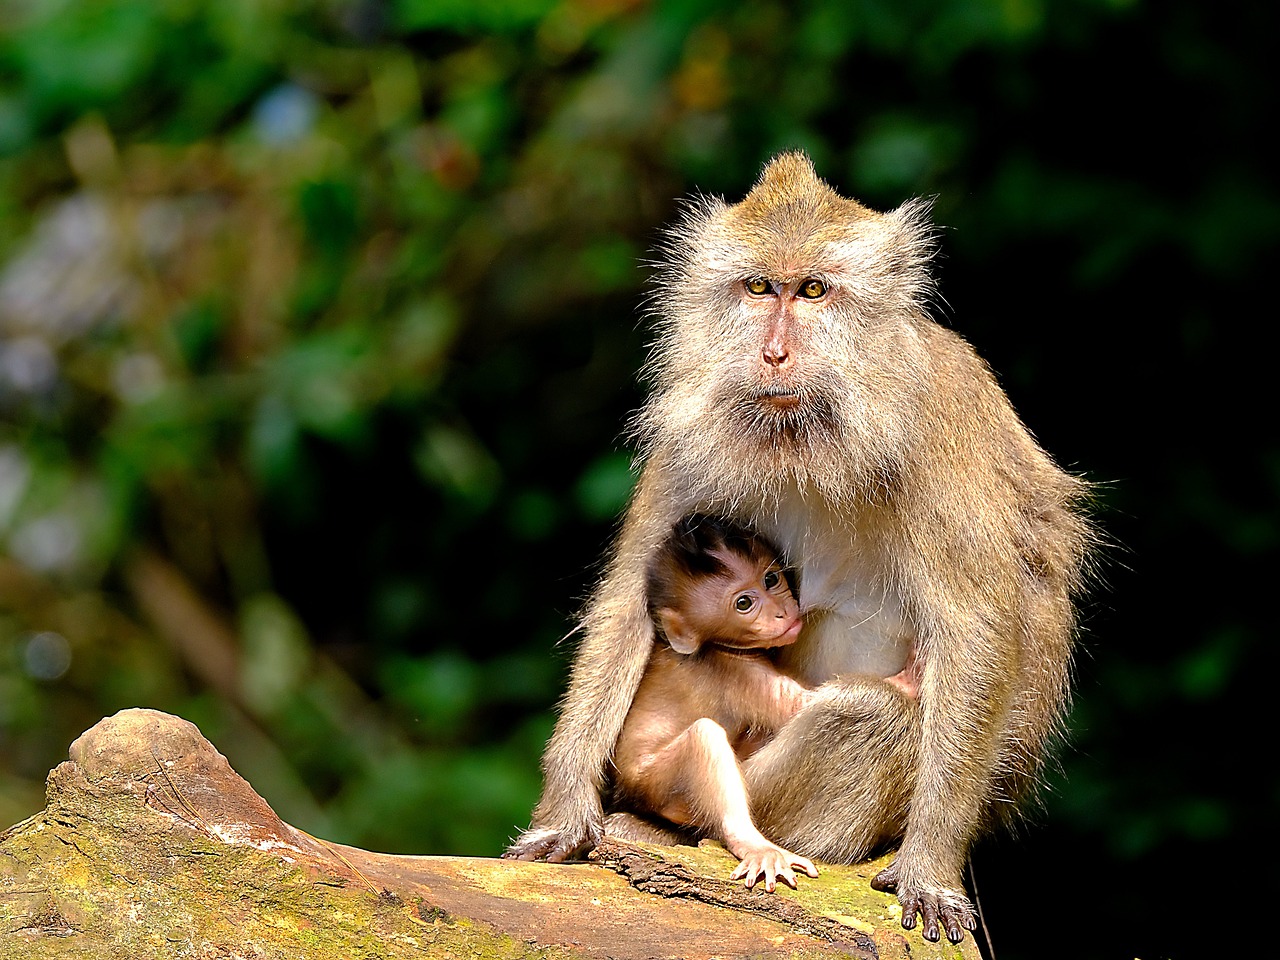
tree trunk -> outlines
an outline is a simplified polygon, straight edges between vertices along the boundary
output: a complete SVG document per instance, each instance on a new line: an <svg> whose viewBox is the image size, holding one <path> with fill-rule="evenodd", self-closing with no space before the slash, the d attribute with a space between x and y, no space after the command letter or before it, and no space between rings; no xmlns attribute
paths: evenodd
<svg viewBox="0 0 1280 960"><path fill-rule="evenodd" d="M337 960L420 958L676 958L979 957L973 942L930 944L899 926L896 899L870 890L868 880L884 862L823 868L820 879L800 878L801 891L748 891L727 879L734 861L720 846L660 847L605 840L588 864L548 865L492 859L385 855L321 841L281 821L192 724L170 715L136 708L103 720L70 745L70 759L50 772L45 810L0 834L0 957L91 960L158 957Z"/></svg>

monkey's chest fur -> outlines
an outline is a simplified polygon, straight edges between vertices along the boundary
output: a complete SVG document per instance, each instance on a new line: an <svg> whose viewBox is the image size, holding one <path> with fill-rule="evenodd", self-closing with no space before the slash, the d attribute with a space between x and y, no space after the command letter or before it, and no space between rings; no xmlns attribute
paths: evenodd
<svg viewBox="0 0 1280 960"><path fill-rule="evenodd" d="M916 638L901 603L872 547L870 533L855 520L834 514L809 498L783 497L773 509L758 513L760 529L778 544L799 573L799 599L806 624L797 643L781 652L778 664L799 679L815 686L839 674L860 674L884 678L898 673L906 665Z"/></svg>

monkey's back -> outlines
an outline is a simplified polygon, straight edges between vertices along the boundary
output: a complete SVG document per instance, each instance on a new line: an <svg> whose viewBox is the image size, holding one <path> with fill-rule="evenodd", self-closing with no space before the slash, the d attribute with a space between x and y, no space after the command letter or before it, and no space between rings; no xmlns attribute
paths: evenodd
<svg viewBox="0 0 1280 960"><path fill-rule="evenodd" d="M997 761L998 797L1016 800L1027 794L1037 781L1049 743L1059 734L1068 703L1072 651L1076 627L1075 600L1082 588L1095 533L1084 512L1090 485L1058 467L1022 423L987 365L961 336L930 320L917 328L929 352L931 384L922 396L920 440L907 463L905 485L919 492L914 498L894 501L899 537L934 566L930 575L944 580L963 576L969 583L947 588L982 599L988 614L1008 621L1007 629L992 631L992 636L1009 638L994 654L1006 657L1014 669L1005 686L1011 695L1002 721ZM1011 814L1012 804L995 803L998 814Z"/></svg>

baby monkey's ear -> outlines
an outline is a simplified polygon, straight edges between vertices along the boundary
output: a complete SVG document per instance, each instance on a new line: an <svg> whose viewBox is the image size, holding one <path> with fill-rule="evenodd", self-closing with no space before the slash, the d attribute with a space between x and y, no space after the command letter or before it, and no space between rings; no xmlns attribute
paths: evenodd
<svg viewBox="0 0 1280 960"><path fill-rule="evenodd" d="M661 608L656 613L656 617L661 628L662 632L672 649L678 653L686 655L696 653L700 646L699 638L681 613L671 608Z"/></svg>

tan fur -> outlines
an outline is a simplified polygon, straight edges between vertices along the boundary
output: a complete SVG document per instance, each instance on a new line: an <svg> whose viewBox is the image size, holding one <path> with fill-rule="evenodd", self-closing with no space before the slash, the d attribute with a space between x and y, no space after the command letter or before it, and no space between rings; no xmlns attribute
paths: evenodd
<svg viewBox="0 0 1280 960"><path fill-rule="evenodd" d="M747 786L763 832L805 854L851 860L900 835L900 853L877 883L897 890L907 926L923 915L926 935L938 937L937 922L955 940L972 921L959 876L973 839L1031 789L1065 708L1074 622L1073 598L1091 535L1080 511L1086 485L1057 468L1021 424L986 366L958 336L930 321L932 230L920 201L881 215L834 193L800 153L775 158L743 202L696 201L670 236L655 305L658 335L648 367L652 396L633 424L645 466L611 561L583 622L583 638L561 716L544 758L545 790L530 827L509 854L560 860L589 845L598 833L606 766L649 656L653 628L645 615L643 579L646 560L674 519L692 510L738 516L771 537L798 569L806 628L789 652L789 670L814 685L840 675L831 696L809 706L747 765ZM905 667L914 650L920 698L914 702L882 681ZM804 278L819 278L828 288L820 303L782 296ZM776 300L746 296L744 280L766 277L779 292ZM787 348L785 365L768 346L781 340Z"/></svg>
<svg viewBox="0 0 1280 960"><path fill-rule="evenodd" d="M732 877L743 879L750 888L760 877L769 891L778 879L794 888L796 869L817 876L811 861L767 840L753 822L741 762L788 723L815 694L784 673L763 652L736 653L722 647L705 648L693 656L679 654L664 644L656 644L616 745L613 801L619 810L650 817L720 840L741 862Z"/></svg>

